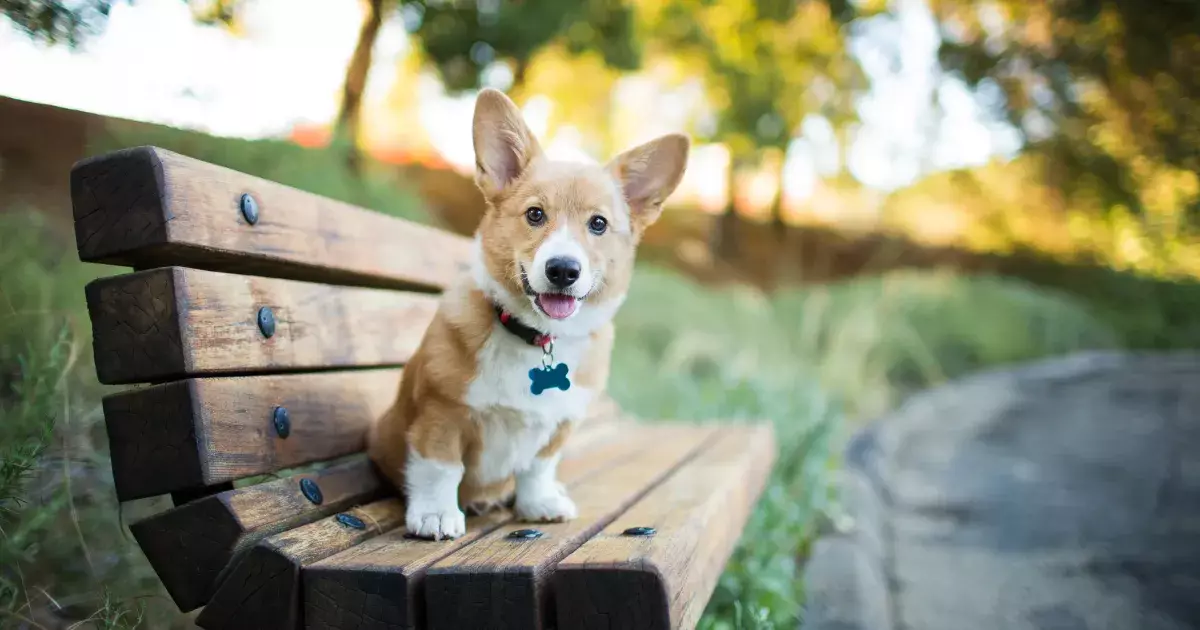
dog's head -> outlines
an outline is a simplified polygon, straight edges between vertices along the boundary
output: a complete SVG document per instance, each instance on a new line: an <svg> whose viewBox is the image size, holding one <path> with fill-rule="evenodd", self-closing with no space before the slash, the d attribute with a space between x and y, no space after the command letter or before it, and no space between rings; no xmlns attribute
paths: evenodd
<svg viewBox="0 0 1200 630"><path fill-rule="evenodd" d="M479 94L474 115L473 136L476 159L476 182L489 204L476 236L479 249L475 267L476 278L489 297L533 326L556 336L586 334L610 320L625 297L632 274L636 247L646 228L660 216L663 202L674 190L684 174L689 146L687 136L670 134L624 152L605 165L554 161L545 157L514 103L501 92L488 89Z"/></svg>

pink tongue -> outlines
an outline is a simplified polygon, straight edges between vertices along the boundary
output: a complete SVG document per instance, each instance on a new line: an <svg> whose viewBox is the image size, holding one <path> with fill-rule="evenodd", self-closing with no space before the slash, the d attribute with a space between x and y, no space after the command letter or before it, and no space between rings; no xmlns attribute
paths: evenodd
<svg viewBox="0 0 1200 630"><path fill-rule="evenodd" d="M571 296L559 294L542 294L537 297L539 305L548 316L554 319L564 319L570 316L575 312L577 305L577 299Z"/></svg>

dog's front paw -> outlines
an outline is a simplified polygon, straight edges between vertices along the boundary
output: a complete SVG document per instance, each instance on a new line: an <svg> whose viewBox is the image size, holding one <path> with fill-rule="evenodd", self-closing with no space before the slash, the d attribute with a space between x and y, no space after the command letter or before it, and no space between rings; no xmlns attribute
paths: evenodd
<svg viewBox="0 0 1200 630"><path fill-rule="evenodd" d="M561 522L577 518L577 508L561 486L555 486L546 491L523 496L519 492L516 499L515 510L517 515L521 520L533 522Z"/></svg>
<svg viewBox="0 0 1200 630"><path fill-rule="evenodd" d="M456 538L465 534L465 514L456 507L437 510L421 509L407 509L406 514L406 527L409 534L417 537L435 540L450 539Z"/></svg>

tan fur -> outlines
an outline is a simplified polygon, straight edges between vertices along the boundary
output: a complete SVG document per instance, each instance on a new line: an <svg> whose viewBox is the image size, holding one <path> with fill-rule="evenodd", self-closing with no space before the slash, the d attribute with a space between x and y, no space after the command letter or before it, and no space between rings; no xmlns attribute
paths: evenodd
<svg viewBox="0 0 1200 630"><path fill-rule="evenodd" d="M554 162L546 158L512 102L500 92L484 90L477 101L474 124L478 185L489 203L477 233L487 274L505 291L523 299L520 265L528 265L546 238L565 226L584 249L598 283L582 302L584 309L624 297L631 279L636 247L645 229L659 216L662 203L681 179L689 145L685 136L669 135L626 152L603 166ZM444 295L438 312L403 375L395 403L371 430L367 452L382 472L401 489L409 446L423 458L453 464L462 463L468 472L478 465L484 448L483 433L465 399L479 368L479 352L499 327L492 302L474 278L465 277ZM570 367L573 386L595 391L594 405L603 404L614 332L608 321L589 333L581 362ZM512 479L474 486L468 473L458 489L459 506L484 506L504 501L513 491ZM536 455L544 459L555 455L567 441L574 421L562 421ZM597 213L609 220L609 231L597 236L588 232L588 220ZM545 209L546 223L533 228L524 216L530 205Z"/></svg>

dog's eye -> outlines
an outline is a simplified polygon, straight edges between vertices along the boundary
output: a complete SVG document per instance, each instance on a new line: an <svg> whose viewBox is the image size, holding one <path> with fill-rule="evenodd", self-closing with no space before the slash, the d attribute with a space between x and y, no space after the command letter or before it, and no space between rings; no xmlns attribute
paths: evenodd
<svg viewBox="0 0 1200 630"><path fill-rule="evenodd" d="M545 220L545 214L542 208L534 206L527 209L525 213L525 216L528 223L533 226L540 226Z"/></svg>
<svg viewBox="0 0 1200 630"><path fill-rule="evenodd" d="M588 225L589 231L596 235L601 235L606 231L608 223L604 217L596 215L589 219Z"/></svg>

